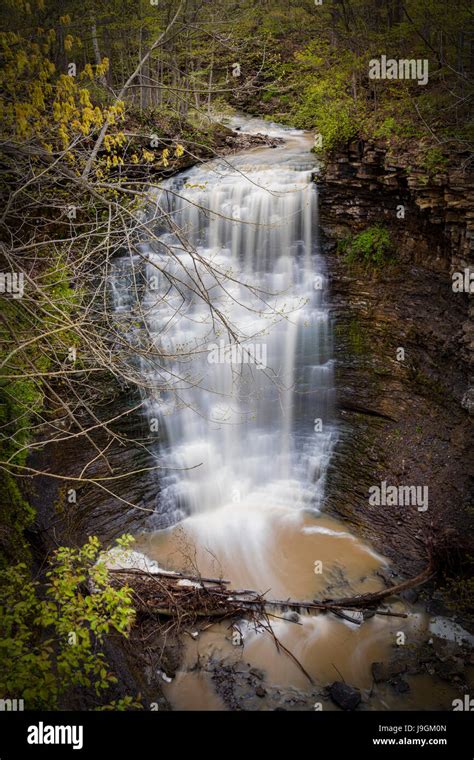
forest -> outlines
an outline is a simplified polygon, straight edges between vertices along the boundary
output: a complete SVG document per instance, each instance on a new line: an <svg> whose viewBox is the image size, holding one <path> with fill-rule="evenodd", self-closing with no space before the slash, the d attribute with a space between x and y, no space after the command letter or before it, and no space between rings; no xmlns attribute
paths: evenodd
<svg viewBox="0 0 474 760"><path fill-rule="evenodd" d="M474 64L473 9L463 0L191 0L2 0L1 64L0 395L0 700L3 710L65 711L460 710L473 675L472 476L472 261L474 245L472 75Z"/></svg>

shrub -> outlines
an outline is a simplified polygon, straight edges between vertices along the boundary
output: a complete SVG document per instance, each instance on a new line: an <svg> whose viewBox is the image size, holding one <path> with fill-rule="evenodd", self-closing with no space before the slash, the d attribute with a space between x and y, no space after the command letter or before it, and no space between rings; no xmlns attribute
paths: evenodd
<svg viewBox="0 0 474 760"><path fill-rule="evenodd" d="M80 549L64 547L58 549L51 560L44 588L32 579L27 564L21 563L3 570L0 576L0 698L24 698L26 709L57 709L61 707L61 701L71 688L84 687L92 689L98 699L117 679L108 666L101 646L107 633L115 632L127 637L134 618L131 590L127 587L116 589L109 585L104 553L97 538L91 536L87 543ZM116 543L126 551L132 540L130 536L123 536ZM140 706L129 699L129 706Z"/></svg>
<svg viewBox="0 0 474 760"><path fill-rule="evenodd" d="M341 251L345 254L346 261L350 264L362 264L368 267L374 268L378 268L390 262L392 257L393 246L390 235L387 229L379 225L375 225L365 230L352 238L342 241L339 247Z"/></svg>
<svg viewBox="0 0 474 760"><path fill-rule="evenodd" d="M315 128L322 137L322 153L329 153L338 147L347 143L358 131L358 123L353 101L339 88L334 87L330 82L323 80L311 86L306 90L306 96L304 100L293 113L293 121L296 127L307 129Z"/></svg>
<svg viewBox="0 0 474 760"><path fill-rule="evenodd" d="M438 174L444 170L448 161L447 159L439 148L434 147L426 151L425 155L421 163L422 168L431 176Z"/></svg>

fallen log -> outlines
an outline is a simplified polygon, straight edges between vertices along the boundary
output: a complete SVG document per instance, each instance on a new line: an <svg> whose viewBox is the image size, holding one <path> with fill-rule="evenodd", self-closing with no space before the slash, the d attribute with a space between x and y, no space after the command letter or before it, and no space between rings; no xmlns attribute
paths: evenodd
<svg viewBox="0 0 474 760"><path fill-rule="evenodd" d="M270 609L316 612L331 612L340 617L355 623L344 611L356 609L382 615L406 617L406 613L394 613L390 611L377 609L381 603L405 590L421 585L429 581L435 574L433 561L431 559L426 568L417 576L383 590L344 598L303 601L291 600L269 600L254 590L232 590L224 587L230 583L221 579L201 577L163 571L148 571L135 568L113 569L112 585L128 586L132 589L137 614L172 617L189 625L190 619L205 618L250 618L257 622Z"/></svg>
<svg viewBox="0 0 474 760"><path fill-rule="evenodd" d="M339 607L345 608L364 607L373 607L391 596L398 595L405 590L425 584L435 576L435 569L433 559L432 558L426 568L419 574L413 578L378 592L374 592L343 599L335 600L325 599L323 603L335 604Z"/></svg>
<svg viewBox="0 0 474 760"><path fill-rule="evenodd" d="M435 576L434 564L431 560L427 567L419 574L415 577L377 592L373 592L340 599L334 599L314 600L311 602L297 602L289 600L283 601L281 600L267 601L265 605L284 607L285 605L289 609L295 609L302 608L307 610L334 611L338 611L352 609L364 609L369 610L377 607L380 603L393 596L396 596L406 590L425 584ZM395 616L395 612L390 614Z"/></svg>
<svg viewBox="0 0 474 760"><path fill-rule="evenodd" d="M203 577L201 576L194 576L187 574L173 571L157 570L145 570L138 568L109 568L107 572L114 573L130 573L150 577L163 577L172 580L188 580L192 582L213 584L218 585L226 585L230 584L230 581L221 579Z"/></svg>

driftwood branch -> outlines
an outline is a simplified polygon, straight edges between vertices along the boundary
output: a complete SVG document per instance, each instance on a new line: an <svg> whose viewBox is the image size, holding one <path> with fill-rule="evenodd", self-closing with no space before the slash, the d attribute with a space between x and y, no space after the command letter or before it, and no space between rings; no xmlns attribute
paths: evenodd
<svg viewBox="0 0 474 760"><path fill-rule="evenodd" d="M113 585L127 585L134 591L137 613L146 615L175 617L179 619L185 618L188 624L190 618L214 618L245 617L257 620L259 616L265 616L267 609L273 609L315 612L331 612L342 618L355 622L349 615L345 615L343 611L358 610L393 616L405 616L401 613L393 613L386 610L378 611L379 605L387 599L400 594L401 592L428 582L435 575L434 564L431 559L426 568L415 577L380 591L345 598L302 601L289 599L281 600L269 600L254 590L234 590L226 588L229 584L227 580L160 571L154 572L134 568L130 569L111 569Z"/></svg>

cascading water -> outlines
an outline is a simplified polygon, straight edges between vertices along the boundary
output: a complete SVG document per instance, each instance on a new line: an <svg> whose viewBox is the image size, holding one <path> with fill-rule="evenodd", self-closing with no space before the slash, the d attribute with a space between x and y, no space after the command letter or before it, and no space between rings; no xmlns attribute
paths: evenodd
<svg viewBox="0 0 474 760"><path fill-rule="evenodd" d="M293 510L318 509L322 497L325 472L334 437L332 416L334 394L330 320L324 300L324 274L317 241L317 189L311 180L315 159L308 149L308 138L298 132L280 130L289 141L279 162L278 149L261 151L225 162L215 162L194 169L173 180L156 197L157 206L166 210L167 222L156 230L157 239L149 249L146 282L152 283L143 300L148 329L157 347L173 357L157 370L162 381L168 380L172 390L159 400L150 400L149 417L159 418L166 431L160 462L170 468L157 508L158 527L170 512L175 517L189 515L204 540L227 550L237 539L243 563L261 572L262 546L269 524ZM179 290L166 297L171 275L181 282ZM157 369L145 362L143 369L152 379Z"/></svg>
<svg viewBox="0 0 474 760"><path fill-rule="evenodd" d="M160 473L155 512L146 533L138 538L137 549L164 567L224 576L237 588L252 588L275 598L306 599L329 593L334 597L381 588L375 573L384 560L321 510L327 469L337 434L333 419L334 391L331 327L325 291L325 273L318 240L317 188L312 179L315 161L309 135L255 120L234 119L232 126L284 138L284 143L273 148L257 148L226 160L216 160L182 173L154 192L149 220L152 232L142 239L135 262L147 286L140 299L141 331L150 350L139 350L140 372L146 386L147 414L150 424L158 421ZM334 677L333 661L353 683L370 683L369 662L384 656L390 619L373 619L360 626L333 617L302 615L298 625L274 621L276 633L318 679ZM301 685L301 674L288 657L283 667L270 642L264 643L255 631L246 630L246 657L260 667L263 662L273 682ZM136 279L128 262L122 262L114 283L117 312L131 309ZM353 647L347 647L347 634L353 636ZM184 704L181 691L176 704Z"/></svg>

